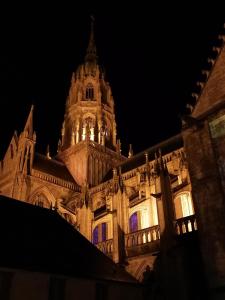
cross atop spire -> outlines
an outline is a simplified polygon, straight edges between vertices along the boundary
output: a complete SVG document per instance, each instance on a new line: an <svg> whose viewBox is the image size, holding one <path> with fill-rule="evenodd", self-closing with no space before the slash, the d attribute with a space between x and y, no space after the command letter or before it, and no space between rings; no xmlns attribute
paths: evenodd
<svg viewBox="0 0 225 300"><path fill-rule="evenodd" d="M95 20L93 15L91 15L91 29L89 41L87 49L85 58L85 62L96 62L97 60L96 48L94 36L94 22Z"/></svg>

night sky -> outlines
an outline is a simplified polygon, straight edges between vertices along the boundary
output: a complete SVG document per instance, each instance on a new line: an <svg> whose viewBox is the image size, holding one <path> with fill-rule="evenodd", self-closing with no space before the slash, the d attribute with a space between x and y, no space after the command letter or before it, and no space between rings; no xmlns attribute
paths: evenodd
<svg viewBox="0 0 225 300"><path fill-rule="evenodd" d="M219 45L217 37L221 33L225 16L222 6L204 4L200 9L191 4L173 5L153 4L147 2L131 4L125 8L120 8L118 4L110 4L107 0L105 4L85 7L60 5L55 4L51 7L38 6L34 7L1 9L0 86L0 153L2 157L10 140L14 130L21 132L32 103L35 105L34 126L37 133L37 150L44 153L49 142L52 156L56 153L56 146L60 135L66 101L72 73L83 60L87 46L90 30L90 15L95 14L95 33L99 62L105 67L107 79L111 86L115 102L118 136L121 140L123 154L127 155L129 142L133 144L134 152L138 152L180 132L181 124L179 115L186 113L186 104L193 101L190 93L199 91L196 82L202 79L201 70L208 67L207 58L212 56L212 46Z"/></svg>

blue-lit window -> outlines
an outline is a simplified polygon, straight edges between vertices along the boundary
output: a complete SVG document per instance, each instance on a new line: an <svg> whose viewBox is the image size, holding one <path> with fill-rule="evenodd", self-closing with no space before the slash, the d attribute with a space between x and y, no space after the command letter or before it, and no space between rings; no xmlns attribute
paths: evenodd
<svg viewBox="0 0 225 300"><path fill-rule="evenodd" d="M138 231L138 213L136 212L132 214L129 220L130 226L130 232L133 232Z"/></svg>
<svg viewBox="0 0 225 300"><path fill-rule="evenodd" d="M94 244L96 244L100 242L108 240L107 239L107 225L106 223L102 223L98 225L94 228L93 233L93 239L92 239Z"/></svg>
<svg viewBox="0 0 225 300"><path fill-rule="evenodd" d="M98 227L97 225L93 231L93 243L96 244L98 243Z"/></svg>
<svg viewBox="0 0 225 300"><path fill-rule="evenodd" d="M102 241L106 241L106 223L102 223L101 226L102 224Z"/></svg>

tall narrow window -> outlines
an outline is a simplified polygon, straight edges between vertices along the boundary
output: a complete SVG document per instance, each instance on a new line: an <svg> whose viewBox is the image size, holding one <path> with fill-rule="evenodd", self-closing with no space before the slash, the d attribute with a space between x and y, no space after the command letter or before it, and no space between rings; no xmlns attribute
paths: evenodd
<svg viewBox="0 0 225 300"><path fill-rule="evenodd" d="M102 223L102 241L106 241L106 223Z"/></svg>
<svg viewBox="0 0 225 300"><path fill-rule="evenodd" d="M93 231L93 244L97 244L98 242L98 227L97 225Z"/></svg>
<svg viewBox="0 0 225 300"><path fill-rule="evenodd" d="M176 196L176 197L174 200L175 211L176 215L176 219L177 219L189 216L194 214L194 209L192 201L190 192L184 192L180 194Z"/></svg>
<svg viewBox="0 0 225 300"><path fill-rule="evenodd" d="M82 129L82 141L84 141L86 137L86 124L85 124Z"/></svg>
<svg viewBox="0 0 225 300"><path fill-rule="evenodd" d="M138 213L136 212L132 214L129 221L130 221L130 232L134 232L138 230Z"/></svg>
<svg viewBox="0 0 225 300"><path fill-rule="evenodd" d="M86 99L89 100L93 100L94 98L94 86L93 88L92 84L88 84L86 88Z"/></svg>
<svg viewBox="0 0 225 300"><path fill-rule="evenodd" d="M93 239L93 244L97 244L99 243L107 240L107 223L102 223L98 225L94 228L93 232L93 236L92 241Z"/></svg>
<svg viewBox="0 0 225 300"><path fill-rule="evenodd" d="M90 140L93 141L94 141L94 136L95 138L94 133L94 127L93 127L91 128L90 129Z"/></svg>
<svg viewBox="0 0 225 300"><path fill-rule="evenodd" d="M193 208L190 196L190 194L188 193L184 194L182 194L181 197L181 203L183 215L183 217L185 217L193 214Z"/></svg>

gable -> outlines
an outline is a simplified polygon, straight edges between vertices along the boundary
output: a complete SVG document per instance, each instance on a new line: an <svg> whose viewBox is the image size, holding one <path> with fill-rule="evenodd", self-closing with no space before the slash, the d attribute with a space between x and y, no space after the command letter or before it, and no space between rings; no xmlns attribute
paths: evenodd
<svg viewBox="0 0 225 300"><path fill-rule="evenodd" d="M197 118L211 110L216 107L220 104L224 102L225 104L225 49L224 45L223 45L215 62L213 66L208 79L198 99L198 101L193 111L192 116L196 118Z"/></svg>

